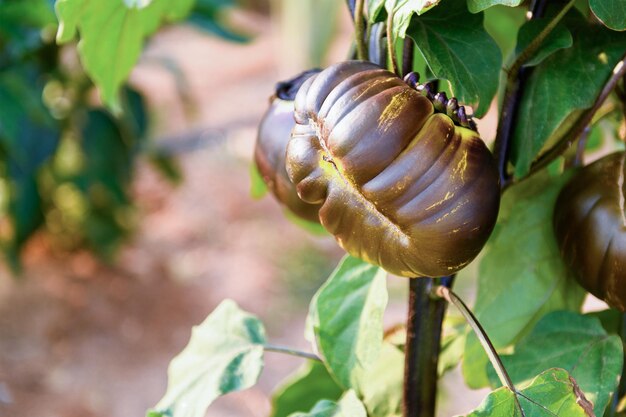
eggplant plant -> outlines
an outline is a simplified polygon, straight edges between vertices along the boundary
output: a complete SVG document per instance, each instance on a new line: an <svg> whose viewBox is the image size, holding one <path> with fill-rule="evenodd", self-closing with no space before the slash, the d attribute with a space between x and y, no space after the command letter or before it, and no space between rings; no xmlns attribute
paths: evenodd
<svg viewBox="0 0 626 417"><path fill-rule="evenodd" d="M257 174L287 212L328 231L348 254L312 298L305 332L312 349L306 352L271 344L259 319L227 299L193 332L189 344L170 364L168 390L148 416L201 417L216 397L254 385L262 370L265 351L303 356L306 364L274 394L272 417L435 417L438 380L447 370L460 365L467 387L493 389L479 406L464 416L616 416L623 411L626 382L622 381L626 270L624 266L624 141L626 133L626 7L612 1L384 0L346 1L354 23L354 46L343 61L278 84L259 129L255 158ZM409 288L407 321L390 331L383 326L388 280L406 280ZM470 262L477 264L477 297L471 309L452 288L455 281L464 279ZM587 290L609 303L605 311L582 313ZM495 100L499 116L495 132L483 131L482 119ZM452 307L467 321L463 325L444 318ZM612 150L619 152L586 167L591 161Z"/></svg>

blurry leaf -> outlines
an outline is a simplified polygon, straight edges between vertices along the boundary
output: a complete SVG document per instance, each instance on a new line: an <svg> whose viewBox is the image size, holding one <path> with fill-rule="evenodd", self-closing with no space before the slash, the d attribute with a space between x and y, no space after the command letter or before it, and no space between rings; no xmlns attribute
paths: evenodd
<svg viewBox="0 0 626 417"><path fill-rule="evenodd" d="M490 383L488 373L493 367L484 351L484 349L476 337L473 333L468 333L465 338L465 344L463 348L462 363L462 375L467 386L472 389L478 389L488 387Z"/></svg>
<svg viewBox="0 0 626 417"><path fill-rule="evenodd" d="M285 216L289 221L305 230L310 233L314 235L323 236L328 236L329 233L321 224L306 220L296 215L286 208L283 212Z"/></svg>
<svg viewBox="0 0 626 417"><path fill-rule="evenodd" d="M266 341L263 325L255 316L243 311L230 299L221 303L207 318L202 324L193 328L189 343L180 354L171 361L168 371L168 388L165 395L147 416L152 417L201 417L205 415L207 407L219 396L248 388L255 384L263 367L263 346Z"/></svg>
<svg viewBox="0 0 626 417"><path fill-rule="evenodd" d="M123 87L123 120L129 127L133 137L138 141L146 140L149 125L148 114L144 98L141 93L127 86ZM136 147L139 143L134 143Z"/></svg>
<svg viewBox="0 0 626 417"><path fill-rule="evenodd" d="M367 410L369 417L400 417L402 414L402 400L404 376L404 354L398 348L387 342L383 342L381 350L377 360L367 369L360 372L357 376L358 391Z"/></svg>
<svg viewBox="0 0 626 417"><path fill-rule="evenodd" d="M622 314L618 310L612 309L608 309L606 310L598 311L587 313L586 312L585 316L594 318L599 319L602 326L607 333L612 334L619 334L620 328L622 324Z"/></svg>
<svg viewBox="0 0 626 417"><path fill-rule="evenodd" d="M569 116L574 116L583 109L591 107L599 93L626 49L626 33L613 32L600 25L593 25L585 21L576 10L572 10L564 20L564 24L573 35L573 47L556 51L535 68L525 84L525 90L519 110L518 120L524 120L514 127L511 159L515 167L515 176L519 178L526 174L537 155L548 141L554 143L565 131L559 127L567 121Z"/></svg>
<svg viewBox="0 0 626 417"><path fill-rule="evenodd" d="M526 417L591 417L592 406L580 393L575 380L570 377L566 370L553 368L546 371L537 376L528 386L520 390L522 395L517 395ZM515 403L515 394L506 387L502 387L492 392L486 397L478 408L464 417L523 417Z"/></svg>
<svg viewBox="0 0 626 417"><path fill-rule="evenodd" d="M597 150L602 146L603 142L603 135L602 128L599 124L595 124L591 127L591 131L587 139L587 143L586 144L585 149L590 151Z"/></svg>
<svg viewBox="0 0 626 417"><path fill-rule="evenodd" d="M563 49L571 47L573 42L572 35L564 24L559 24L553 30L544 40L539 48L532 57L529 58L524 64L524 66L535 66L539 64L545 59L557 51ZM516 54L520 54L539 34L552 19L546 18L530 20L521 27L518 34L518 39L516 49Z"/></svg>
<svg viewBox="0 0 626 417"><path fill-rule="evenodd" d="M166 155L156 153L151 155L150 156L150 161L165 178L173 184L178 185L183 182L183 174L178 162L174 157Z"/></svg>
<svg viewBox="0 0 626 417"><path fill-rule="evenodd" d="M266 195L268 191L268 188L264 181L262 176L259 171L256 163L250 163L250 179L251 181L250 194L253 199L260 199Z"/></svg>
<svg viewBox="0 0 626 417"><path fill-rule="evenodd" d="M5 0L0 2L0 34L8 35L15 34L16 27L24 26L39 29L43 28L47 25L52 25L56 23L55 13L49 0Z"/></svg>
<svg viewBox="0 0 626 417"><path fill-rule="evenodd" d="M359 400L354 392L350 390L344 395L340 401L336 403L331 401L325 400L319 401L309 413L295 413L290 415L289 417L367 417L367 414L363 404Z"/></svg>
<svg viewBox="0 0 626 417"><path fill-rule="evenodd" d="M463 357L468 328L465 322L459 323L451 323L452 319L451 316L447 316L444 322L442 342L441 343L441 350L438 365L438 374L441 376L446 372L456 367L461 361Z"/></svg>
<svg viewBox="0 0 626 417"><path fill-rule="evenodd" d="M318 291L312 300L309 315L309 323L315 335L318 348L330 372L344 388L357 387L356 377L358 373L372 365L378 357L381 348L383 336L383 326L382 319L388 298L386 286L386 273L381 269L351 256L346 256L341 262L323 286Z"/></svg>
<svg viewBox="0 0 626 417"><path fill-rule="evenodd" d="M315 361L308 361L276 391L272 398L272 412L271 417L286 417L295 412L309 410L321 399L336 401L341 397L343 391L331 377L323 364Z"/></svg>
<svg viewBox="0 0 626 417"><path fill-rule="evenodd" d="M90 110L87 114L87 119L82 131L82 145L86 160L85 165L85 182L81 184L86 192L90 184L97 183L102 183L116 202L123 202L128 200L127 189L130 183L132 166L130 150L125 142L119 127L111 115L103 110Z"/></svg>
<svg viewBox="0 0 626 417"><path fill-rule="evenodd" d="M514 384L520 384L530 379L547 367L565 369L575 379L587 398L594 404L594 411L597 416L602 416L612 394L617 387L622 368L623 360L622 343L618 335L608 336L597 318L587 317L576 313L563 311L550 313L542 318L531 332L515 346L515 354L500 356ZM489 376L492 386L500 386L497 375L493 371Z"/></svg>
<svg viewBox="0 0 626 417"><path fill-rule="evenodd" d="M473 13L477 13L481 11L492 7L497 5L501 5L511 7L516 7L520 5L524 0L467 0L469 10Z"/></svg>
<svg viewBox="0 0 626 417"><path fill-rule="evenodd" d="M207 32L221 37L234 42L245 42L249 40L249 37L236 32L231 29L222 22L222 15L225 8L235 6L232 0L197 0L190 14L187 19L188 22Z"/></svg>
<svg viewBox="0 0 626 417"><path fill-rule="evenodd" d="M12 234L5 247L8 259L14 271L19 268L19 254L22 246L43 222L40 194L37 185L37 176L41 166L50 158L57 148L61 136L59 127L46 110L41 99L42 88L36 80L28 76L28 68L19 67L12 71L0 72L0 154L3 158L5 173L9 186L8 205L7 209L12 223Z"/></svg>
<svg viewBox="0 0 626 417"><path fill-rule="evenodd" d="M465 2L447 0L444 4L419 17L413 19L406 33L413 39L436 77L449 80L453 93L462 104L472 106L477 117L482 117L488 109L497 89L502 60L499 47L483 27L483 14L469 14Z"/></svg>
<svg viewBox="0 0 626 417"><path fill-rule="evenodd" d="M56 39L60 44L74 39L78 28L80 35L79 52L83 66L100 90L104 102L114 109L120 109L118 90L127 78L140 55L145 37L153 33L162 22L179 20L187 15L193 4L193 0L155 0L135 3L121 0L100 1L96 0L57 0L56 9L60 24Z"/></svg>
<svg viewBox="0 0 626 417"><path fill-rule="evenodd" d="M514 8L502 6L495 6L484 11L484 25L486 30L494 39L500 48L504 58L508 57L515 48L517 36L519 29L526 21L525 16L525 10L522 8Z"/></svg>
<svg viewBox="0 0 626 417"><path fill-rule="evenodd" d="M88 198L90 208L84 229L85 236L90 245L106 260L111 260L120 244L130 230L121 217L123 212L129 210L131 206L129 194L130 183L132 176L132 151L127 145L117 123L110 114L102 110L90 110L87 114L86 120L82 130L82 149L84 156L84 169L73 181Z"/></svg>
<svg viewBox="0 0 626 417"><path fill-rule="evenodd" d="M618 31L622 31L626 30L626 3L622 0L589 0L590 7L595 16L608 28Z"/></svg>
<svg viewBox="0 0 626 417"><path fill-rule="evenodd" d="M556 310L579 310L586 292L575 281L561 258L553 233L552 224L553 207L560 189L571 175L565 174L553 179L544 172L510 188L503 196L497 224L483 252L483 256L479 266L478 289L474 312L489 335L496 348L502 348L514 343L546 313ZM466 345L466 353L463 363L463 372L469 387L481 387L487 382L486 375L486 356L480 353L481 348L475 336L469 334Z"/></svg>
<svg viewBox="0 0 626 417"><path fill-rule="evenodd" d="M442 0L385 0L385 6L388 16L393 10L393 18L392 35L394 39L401 38L405 38L411 19L415 15L421 15L437 5ZM370 6L370 10L376 12L377 6Z"/></svg>
<svg viewBox="0 0 626 417"><path fill-rule="evenodd" d="M215 35L232 42L244 43L249 41L251 37L239 33L229 28L225 25L220 23L219 21L208 18L196 12L192 12L187 21L205 32Z"/></svg>

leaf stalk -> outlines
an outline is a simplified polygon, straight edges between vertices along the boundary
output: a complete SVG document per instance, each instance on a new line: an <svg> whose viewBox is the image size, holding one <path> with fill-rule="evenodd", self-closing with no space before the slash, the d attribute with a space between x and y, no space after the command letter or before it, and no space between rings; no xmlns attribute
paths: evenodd
<svg viewBox="0 0 626 417"><path fill-rule="evenodd" d="M323 360L318 356L312 353L308 352L301 351L296 349L286 347L267 344L263 346L265 351L284 354L303 358L320 362Z"/></svg>

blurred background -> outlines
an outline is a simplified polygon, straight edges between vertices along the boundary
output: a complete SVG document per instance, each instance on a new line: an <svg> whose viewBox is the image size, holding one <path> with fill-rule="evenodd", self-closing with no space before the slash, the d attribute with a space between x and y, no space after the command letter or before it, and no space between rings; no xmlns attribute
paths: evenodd
<svg viewBox="0 0 626 417"><path fill-rule="evenodd" d="M2 178L0 182L0 238L6 261L0 268L0 417L141 417L165 393L167 363L186 345L192 326L201 322L223 298L231 298L263 320L272 343L310 350L302 335L309 299L343 255L332 238L312 235L287 220L273 198L252 199L250 169L257 126L276 82L313 66L321 66L348 58L353 26L344 3L336 0L200 0L187 21L164 27L148 41L124 91L124 119L119 123L98 108L98 97L78 62L75 43L59 48L54 43L56 24L51 1L0 1L0 142ZM270 392L303 361L268 352L263 377L255 388L220 399L206 414L211 417L260 417L270 415ZM456 371L443 381L441 417L463 412L478 404L485 393L464 390ZM406 280L390 278L391 297L387 320L389 326L404 320ZM480 124L484 138L493 137L494 111ZM458 290L472 294L470 281ZM81 138L96 137L88 146Z"/></svg>

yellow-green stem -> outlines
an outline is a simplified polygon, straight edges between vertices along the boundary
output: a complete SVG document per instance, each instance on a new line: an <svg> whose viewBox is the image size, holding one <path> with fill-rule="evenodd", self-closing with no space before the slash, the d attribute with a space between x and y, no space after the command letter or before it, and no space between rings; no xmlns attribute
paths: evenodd
<svg viewBox="0 0 626 417"><path fill-rule="evenodd" d="M364 6L365 0L356 0L355 15L354 14L355 34L355 39L357 52L357 56L359 60L368 60L368 54L365 42L365 31Z"/></svg>

